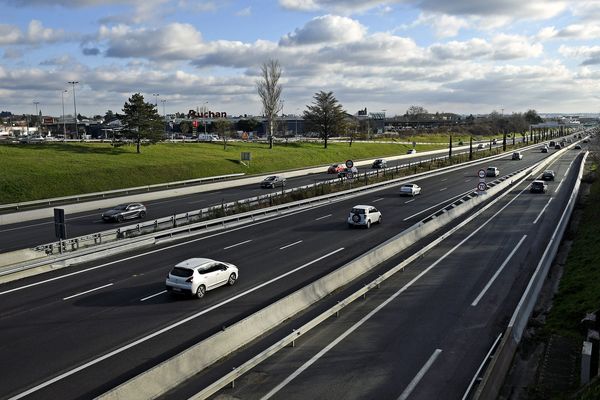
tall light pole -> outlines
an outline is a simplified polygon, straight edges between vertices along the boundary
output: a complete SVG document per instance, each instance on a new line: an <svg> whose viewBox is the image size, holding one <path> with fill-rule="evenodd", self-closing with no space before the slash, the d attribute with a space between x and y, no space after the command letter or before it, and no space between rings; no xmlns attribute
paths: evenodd
<svg viewBox="0 0 600 400"><path fill-rule="evenodd" d="M157 107L157 103L159 95L159 93L153 93L152 95L154 96L155 100L155 107Z"/></svg>
<svg viewBox="0 0 600 400"><path fill-rule="evenodd" d="M205 136L207 133L207 126L206 115L208 106L204 106L203 112L202 117L203 115L204 132ZM204 103L205 105L208 104L208 101L205 101ZM206 140L206 137L205 138Z"/></svg>
<svg viewBox="0 0 600 400"><path fill-rule="evenodd" d="M166 118L165 107L166 99L161 99L161 102L163 107L163 111L164 127L164 135L166 139L167 133L167 123Z"/></svg>
<svg viewBox="0 0 600 400"><path fill-rule="evenodd" d="M37 135L41 135L39 121L38 107L39 101L34 101L33 104L35 105L36 111L36 121Z"/></svg>
<svg viewBox="0 0 600 400"><path fill-rule="evenodd" d="M75 129L75 134L78 139L79 139L78 124L77 117L76 104L75 85L79 83L79 81L70 81L67 83L72 84L73 88L73 95L74 109Z"/></svg>
<svg viewBox="0 0 600 400"><path fill-rule="evenodd" d="M65 116L64 97L64 93L68 92L67 90L63 90L61 91L62 109L63 128L63 140L66 140L66 125Z"/></svg>
<svg viewBox="0 0 600 400"><path fill-rule="evenodd" d="M386 109L382 109L383 113L383 123L382 134L385 134L385 117Z"/></svg>
<svg viewBox="0 0 600 400"><path fill-rule="evenodd" d="M298 108L296 108L296 112L295 125L295 136L299 135L298 134L298 121L299 115L298 113L300 109Z"/></svg>

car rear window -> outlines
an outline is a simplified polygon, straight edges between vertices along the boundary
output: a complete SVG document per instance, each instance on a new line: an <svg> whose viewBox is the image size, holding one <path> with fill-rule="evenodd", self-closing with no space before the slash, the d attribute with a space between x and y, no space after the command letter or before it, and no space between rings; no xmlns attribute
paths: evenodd
<svg viewBox="0 0 600 400"><path fill-rule="evenodd" d="M545 185L541 182L533 182L532 185L534 187L542 187Z"/></svg>
<svg viewBox="0 0 600 400"><path fill-rule="evenodd" d="M353 208L355 209L352 209L351 213L356 214L365 214L365 210L363 209Z"/></svg>
<svg viewBox="0 0 600 400"><path fill-rule="evenodd" d="M172 275L180 277L188 277L193 275L193 270L186 268L179 267L175 267L171 272L171 276Z"/></svg>

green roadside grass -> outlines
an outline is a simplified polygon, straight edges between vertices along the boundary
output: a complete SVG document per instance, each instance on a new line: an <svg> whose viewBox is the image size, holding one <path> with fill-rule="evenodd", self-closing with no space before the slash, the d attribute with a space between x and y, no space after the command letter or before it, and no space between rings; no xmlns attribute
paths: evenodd
<svg viewBox="0 0 600 400"><path fill-rule="evenodd" d="M576 234L573 238L572 247L569 252L557 293L554 298L552 307L546 321L544 333L579 338L584 334L580 329L580 322L587 313L600 310L600 179L595 179L590 188L590 192L585 202L582 217ZM598 174L598 164L592 164L590 172Z"/></svg>
<svg viewBox="0 0 600 400"><path fill-rule="evenodd" d="M346 143L330 143L326 150L321 143L302 143L276 144L272 150L264 144L255 143L231 142L224 151L222 143L165 143L143 146L141 154L136 154L135 145L113 147L107 143L60 143L33 145L0 145L0 204L4 204L102 191L235 173L258 174L342 162L348 159L356 160L405 154L411 146L400 144L354 142L351 147ZM444 144L436 145L416 145L419 152L447 147ZM241 152L251 152L252 159L247 166L240 163Z"/></svg>

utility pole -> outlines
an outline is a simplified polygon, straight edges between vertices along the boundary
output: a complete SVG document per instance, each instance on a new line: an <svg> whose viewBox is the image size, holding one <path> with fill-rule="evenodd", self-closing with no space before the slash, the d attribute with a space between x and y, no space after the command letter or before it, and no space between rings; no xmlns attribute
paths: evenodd
<svg viewBox="0 0 600 400"><path fill-rule="evenodd" d="M164 129L164 136L166 139L167 133L167 123L166 118L165 107L166 99L161 99L161 101L163 108Z"/></svg>
<svg viewBox="0 0 600 400"><path fill-rule="evenodd" d="M75 134L78 139L79 139L78 122L77 118L76 103L75 88L75 84L77 84L80 82L76 81L70 81L67 83L72 84L73 88L73 96L74 108L75 128Z"/></svg>
<svg viewBox="0 0 600 400"><path fill-rule="evenodd" d="M37 135L41 135L41 131L39 121L38 107L39 101L34 101L33 104L35 105L36 111L36 121Z"/></svg>
<svg viewBox="0 0 600 400"><path fill-rule="evenodd" d="M66 91L68 90L62 90L61 93L62 107L62 111L63 129L63 140L66 140L66 125L65 116L64 97L64 93L68 92Z"/></svg>

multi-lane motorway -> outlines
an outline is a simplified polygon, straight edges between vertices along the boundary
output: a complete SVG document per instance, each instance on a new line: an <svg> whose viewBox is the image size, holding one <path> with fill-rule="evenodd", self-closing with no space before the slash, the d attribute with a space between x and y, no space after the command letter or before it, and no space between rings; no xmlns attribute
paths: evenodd
<svg viewBox="0 0 600 400"><path fill-rule="evenodd" d="M198 193L191 195L164 198L144 203L148 208L148 214L144 219L148 220L171 216L225 203L253 197L282 189L261 189L259 184L252 184L215 191ZM21 249L55 241L54 230L54 221L50 218L41 219L11 224L0 225L0 253ZM137 220L120 223L104 223L101 219L101 209L90 211L66 215L68 237L76 237L135 223ZM312 184L322 181L332 179L335 175L327 174L325 166L322 173L291 178L287 179L287 188ZM392 167L431 158L431 155L420 155L388 162L388 167ZM369 165L358 169L362 172L370 170ZM469 152L466 150L454 151L454 153ZM443 153L436 156L442 157L448 154ZM120 201L115 198L115 206Z"/></svg>
<svg viewBox="0 0 600 400"><path fill-rule="evenodd" d="M396 187L243 227L33 277L0 286L0 368L3 374L0 398L88 398L101 393L319 277L331 271L396 234L476 185L476 171L487 166L487 162L418 181L424 192L415 198L400 198ZM342 341L330 351L274 395L283 398L299 396L304 378L325 384L325 371L337 383L325 392L325 386L311 383L316 399L319 391L333 395L326 398L352 397L343 394L351 388L366 390L390 399L402 392L432 354L436 354L435 367L445 366L447 375L425 374L430 384L417 384L413 395L427 397L435 381L455 397L466 385L495 335L500 331L517 298L508 294L519 293L531 272L530 267L552 227L573 179L562 181L565 173L579 152L570 150L555 166L557 178L546 195L531 195L516 186L513 201L465 246L460 246L432 269L431 263L445 255L453 240L460 241L470 233L462 231L401 275L386 283L385 288L353 311L307 340L308 346L290 356L296 364L276 358L269 362L273 372L267 372L270 384L260 390L272 390L285 379L283 371L291 370L333 338L369 312L369 306L407 285L420 272L428 271L355 331L349 342ZM175 263L197 255L232 262L240 268L239 284L209 292L203 300L172 299L164 293L164 277ZM367 230L348 230L344 221L352 205L360 203L374 205L382 211L385 223ZM524 160L510 161L510 155L494 162L503 175L527 166L547 156L536 149L525 152ZM477 306L469 306L524 235L529 235ZM259 390L251 387L242 398L260 397ZM375 375L364 373L370 361ZM327 367L343 360L341 368Z"/></svg>

